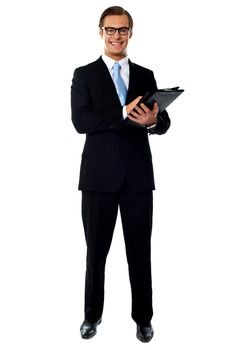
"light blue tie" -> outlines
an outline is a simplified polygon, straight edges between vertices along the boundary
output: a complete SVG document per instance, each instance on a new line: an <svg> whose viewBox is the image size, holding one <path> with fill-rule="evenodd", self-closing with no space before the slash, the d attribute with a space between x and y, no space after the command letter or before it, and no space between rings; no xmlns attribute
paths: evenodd
<svg viewBox="0 0 239 350"><path fill-rule="evenodd" d="M115 62L113 68L113 78L117 88L117 92L122 106L124 106L126 102L127 90L126 86L124 82L120 73L121 66L120 65L118 62Z"/></svg>

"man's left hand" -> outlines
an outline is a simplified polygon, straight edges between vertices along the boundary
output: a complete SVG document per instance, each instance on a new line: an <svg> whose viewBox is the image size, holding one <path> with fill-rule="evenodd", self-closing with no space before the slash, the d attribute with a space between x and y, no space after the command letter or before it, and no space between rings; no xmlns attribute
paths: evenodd
<svg viewBox="0 0 239 350"><path fill-rule="evenodd" d="M157 115L159 111L159 109L157 104L155 101L153 109L151 111L145 104L141 103L139 108L137 105L136 107L135 105L134 110L130 111L130 114L128 114L128 118L131 120L140 124L143 124L149 126L154 125L157 121Z"/></svg>

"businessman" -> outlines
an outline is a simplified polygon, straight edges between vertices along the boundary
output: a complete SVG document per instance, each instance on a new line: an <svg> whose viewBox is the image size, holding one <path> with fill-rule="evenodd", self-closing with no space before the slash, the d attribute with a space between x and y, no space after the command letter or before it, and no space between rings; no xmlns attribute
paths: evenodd
<svg viewBox="0 0 239 350"><path fill-rule="evenodd" d="M143 342L149 342L152 338L154 333L151 322L153 314L152 299L151 259L150 245L152 224L153 196L152 192L155 188L151 153L147 134L164 134L170 126L170 120L166 111L159 113L156 102L151 110L143 104L136 106L140 99L146 92L157 88L153 72L130 61L127 55L127 46L133 32L133 21L131 15L121 7L115 6L107 9L101 15L99 23L99 32L104 44L104 52L101 57L94 62L76 69L73 76L71 93L72 121L77 132L86 136L82 157L79 184L79 188L82 192L82 217L87 247L85 290L85 317L80 329L82 338L88 339L96 335L97 327L101 322L104 300L104 282L106 258L110 248L119 207L121 216L130 280L132 299L132 317L136 324L136 337ZM123 324L120 333L123 338L124 330Z"/></svg>

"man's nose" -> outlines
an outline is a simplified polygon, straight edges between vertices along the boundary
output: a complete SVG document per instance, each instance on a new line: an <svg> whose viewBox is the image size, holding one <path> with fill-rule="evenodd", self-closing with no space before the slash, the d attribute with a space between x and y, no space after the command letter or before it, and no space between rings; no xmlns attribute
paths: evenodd
<svg viewBox="0 0 239 350"><path fill-rule="evenodd" d="M114 35L115 40L116 39L119 39L120 37L120 35L118 31L116 31Z"/></svg>

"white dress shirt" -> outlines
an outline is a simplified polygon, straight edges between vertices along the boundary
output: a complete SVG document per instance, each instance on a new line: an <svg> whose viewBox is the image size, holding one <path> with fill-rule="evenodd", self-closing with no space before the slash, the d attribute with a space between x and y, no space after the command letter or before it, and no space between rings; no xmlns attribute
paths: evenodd
<svg viewBox="0 0 239 350"><path fill-rule="evenodd" d="M124 58L119 61L118 61L121 67L121 69L120 73L125 84L128 91L129 83L129 73L130 75L129 68L129 62L128 57L124 57ZM113 76L113 68L114 64L116 61L109 57L103 54L102 57L103 60L107 67L117 90L117 87L114 81ZM122 112L124 120L125 118L126 120L127 116L126 106L123 106L123 110Z"/></svg>
<svg viewBox="0 0 239 350"><path fill-rule="evenodd" d="M129 83L129 77L130 73L129 66L129 60L127 56L119 61L118 61L121 66L121 70L120 73L125 84L128 91ZM113 67L115 62L116 61L109 57L104 54L103 53L102 58L108 69L114 83L116 87L116 91L117 90L117 86L116 85L113 78ZM123 119L127 119L127 115L126 106L123 106L122 115L123 115ZM156 123L152 125L147 127L148 129L152 129L156 126L157 122Z"/></svg>

